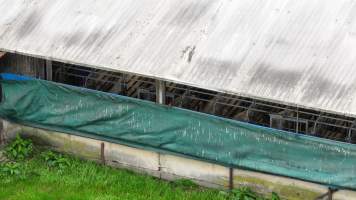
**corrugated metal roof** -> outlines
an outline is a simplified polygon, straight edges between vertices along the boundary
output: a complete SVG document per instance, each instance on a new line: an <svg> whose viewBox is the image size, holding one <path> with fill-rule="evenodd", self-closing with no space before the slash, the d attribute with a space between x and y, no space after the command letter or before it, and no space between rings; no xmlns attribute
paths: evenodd
<svg viewBox="0 0 356 200"><path fill-rule="evenodd" d="M0 50L15 51L26 54L117 71L121 71L144 75L214 90L307 107L356 116L356 0L350 0L131 0L0 0Z"/></svg>

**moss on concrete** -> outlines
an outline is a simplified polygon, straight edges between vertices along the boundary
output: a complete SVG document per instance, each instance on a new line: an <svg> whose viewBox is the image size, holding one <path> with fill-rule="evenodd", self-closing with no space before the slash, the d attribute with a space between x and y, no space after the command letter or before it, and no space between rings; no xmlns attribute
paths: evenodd
<svg viewBox="0 0 356 200"><path fill-rule="evenodd" d="M101 154L100 143L97 144L98 147L97 148L93 146L88 145L87 143L75 140L71 140L72 149L72 153L75 153L77 156L92 160L99 160L101 156Z"/></svg>

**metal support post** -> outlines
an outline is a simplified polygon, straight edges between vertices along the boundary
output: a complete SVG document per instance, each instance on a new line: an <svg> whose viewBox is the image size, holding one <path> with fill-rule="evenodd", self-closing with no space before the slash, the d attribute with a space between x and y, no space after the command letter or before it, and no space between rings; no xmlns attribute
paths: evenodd
<svg viewBox="0 0 356 200"><path fill-rule="evenodd" d="M296 133L299 133L299 114L298 110L299 111L297 106L296 112L297 116L296 121Z"/></svg>
<svg viewBox="0 0 356 200"><path fill-rule="evenodd" d="M106 159L105 158L105 144L103 141L101 144L101 149L100 147L101 151L100 155L101 159L101 164L105 165L106 161L105 163Z"/></svg>
<svg viewBox="0 0 356 200"><path fill-rule="evenodd" d="M46 60L46 80L51 81L52 81L52 75L53 71L52 70L52 61L50 60Z"/></svg>
<svg viewBox="0 0 356 200"><path fill-rule="evenodd" d="M234 173L233 175L234 170L231 166L229 169L229 189L231 192L234 188Z"/></svg>
<svg viewBox="0 0 356 200"><path fill-rule="evenodd" d="M166 101L166 91L165 82L160 80L156 80L156 103L163 104L167 103L166 102L165 99Z"/></svg>
<svg viewBox="0 0 356 200"><path fill-rule="evenodd" d="M160 80L156 80L156 103L165 105L164 104L166 103L166 85L164 81ZM161 153L158 153L158 168L159 176L160 180L162 176L161 170L162 172L161 161Z"/></svg>

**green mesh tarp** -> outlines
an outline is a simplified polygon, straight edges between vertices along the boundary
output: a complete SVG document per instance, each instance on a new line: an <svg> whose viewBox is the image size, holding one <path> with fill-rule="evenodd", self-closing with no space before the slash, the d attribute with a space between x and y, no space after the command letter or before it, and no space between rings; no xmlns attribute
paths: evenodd
<svg viewBox="0 0 356 200"><path fill-rule="evenodd" d="M38 80L24 80L20 81L8 80L1 80L3 99L0 108L0 115L4 118L21 124L90 137L141 148L168 153L177 154L229 166L297 178L332 186L356 189L356 146L354 145L290 133L225 119L181 109L162 106L139 100L75 87Z"/></svg>

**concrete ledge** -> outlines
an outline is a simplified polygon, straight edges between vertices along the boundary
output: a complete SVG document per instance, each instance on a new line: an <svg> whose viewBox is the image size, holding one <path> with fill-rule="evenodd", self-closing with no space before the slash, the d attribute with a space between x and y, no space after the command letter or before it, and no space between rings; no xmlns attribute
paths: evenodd
<svg viewBox="0 0 356 200"><path fill-rule="evenodd" d="M201 185L209 187L218 188L222 188L226 189L227 187L226 183L228 179L229 175L229 169L225 167L218 165L190 159L169 155L161 155L160 160L161 167L161 171L165 173L165 176L162 177L169 180L170 179L168 175L172 176L173 175L177 177L191 179Z"/></svg>
<svg viewBox="0 0 356 200"><path fill-rule="evenodd" d="M229 168L215 164L195 160L171 155L164 154L126 146L67 134L24 126L8 122L4 120L0 121L3 125L2 135L5 141L9 141L15 137L18 132L24 137L30 138L36 143L58 151L75 155L84 159L93 160L98 162L102 162L102 144L104 144L104 155L106 164L116 167L128 169L138 172L147 174L167 180L186 179L190 179L199 184L204 186L223 189L227 189L229 185ZM294 199L313 200L317 197L328 192L328 188L324 186L303 181L244 170L233 169L233 177L234 187L247 186L252 187L257 192L265 194L266 193L277 192L283 199ZM349 200L356 199L356 192L350 191L339 191L333 194L334 200Z"/></svg>
<svg viewBox="0 0 356 200"><path fill-rule="evenodd" d="M159 157L158 153L143 150L122 145L111 143L105 142L105 162L109 165L115 167L127 169L135 171L135 172L147 174L158 178L160 177L159 168L159 162L158 157Z"/></svg>
<svg viewBox="0 0 356 200"><path fill-rule="evenodd" d="M234 169L234 182L235 187L248 186L252 188L261 193L266 194L273 192L277 192L281 197L286 198L293 200L306 199L315 199L320 196L328 192L328 188L324 186L317 184L312 183L298 180L284 177L276 176L255 172L248 171L244 170Z"/></svg>
<svg viewBox="0 0 356 200"><path fill-rule="evenodd" d="M335 192L333 195L333 200L356 200L356 193L355 191L351 191L342 190Z"/></svg>

